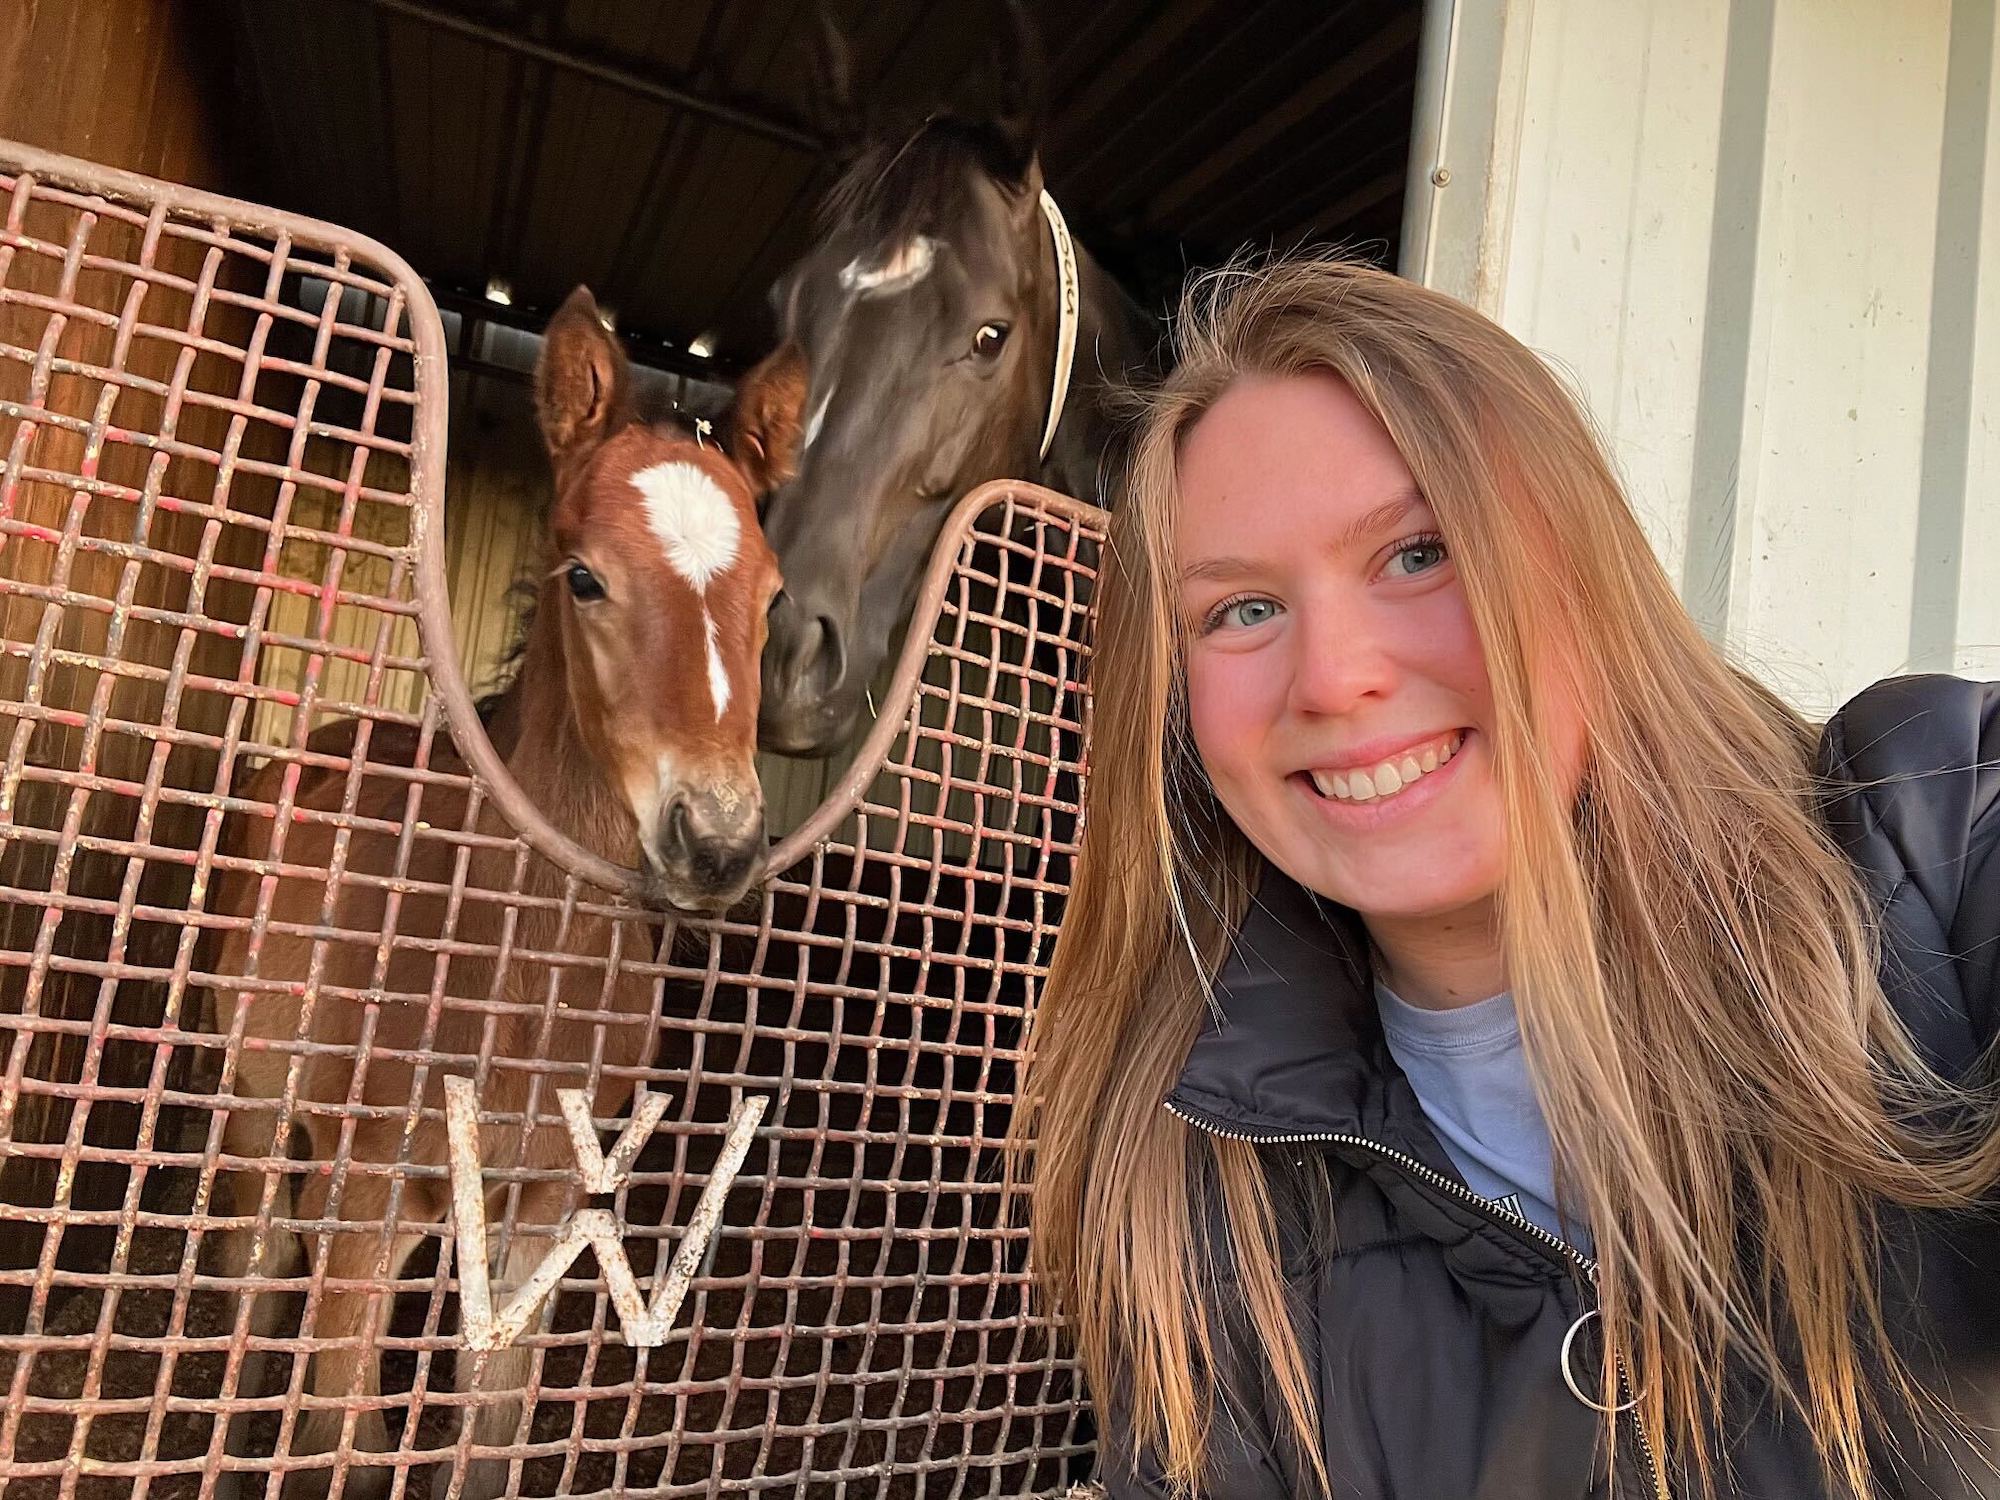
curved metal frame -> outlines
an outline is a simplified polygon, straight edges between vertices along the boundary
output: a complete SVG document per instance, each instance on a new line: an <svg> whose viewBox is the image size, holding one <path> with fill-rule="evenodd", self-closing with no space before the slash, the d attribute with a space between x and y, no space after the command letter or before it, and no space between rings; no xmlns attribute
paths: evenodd
<svg viewBox="0 0 2000 1500"><path fill-rule="evenodd" d="M554 830L513 779L479 722L461 670L443 574L445 433L448 421L444 326L411 269L379 245L328 226L0 142L0 176L10 178L23 229L0 253L28 244L31 257L50 253L32 225L37 197L56 204L68 280L59 296L38 289L55 279L39 271L22 281L21 304L83 314L86 328L110 298L101 289L75 295L76 270L123 268L150 278L153 253L126 245L134 229L198 246L207 279L236 263L265 290L257 296L229 295L261 320L254 328L232 315L211 338L199 298L168 309L159 331L140 313L147 297L121 281L126 309L119 326L199 343L209 353L240 354L239 377L195 383L192 356L176 362L171 389L199 396L201 407L240 423L283 424L300 437L284 465L259 464L265 479L337 480L306 456L316 396L287 384L262 391L256 378L262 371L338 383L345 365L327 360L325 340L365 338L372 350L367 417L351 432L346 417L331 418L323 434L344 446L341 518L334 535L287 509L265 517L256 487L239 504L246 526L270 523L260 554L268 560L254 568L228 566L259 588L306 590L312 567L322 614L317 625L258 627L226 673L243 674L244 713L308 705L308 715L274 717L263 738L233 717L225 734L207 718L185 729L179 722L184 686L211 709L231 683L199 675L165 679L164 707L144 707L160 743L185 743L219 752L214 765L148 780L141 788L119 766L99 766L89 737L38 768L78 815L58 828L47 817L49 803L10 834L57 859L56 873L25 866L8 886L0 915L20 917L42 943L30 952L24 946L11 967L45 989L16 1010L0 1004L0 1042L10 1048L19 1076L0 1081L0 1137L28 1142L20 1159L57 1174L56 1208L38 1218L31 1206L23 1232L44 1246L65 1213L78 1210L93 1225L115 1222L127 1237L103 1264L104 1301L89 1311L92 1369L124 1369L127 1353L176 1350L178 1339L222 1336L190 1325L107 1343L105 1329L118 1333L113 1298L164 1291L174 1266L187 1266L184 1241L151 1238L145 1259L132 1247L157 1228L171 1236L215 1232L220 1226L199 1186L224 1170L273 1173L293 1170L276 1159L230 1158L213 1130L215 1111L238 1108L245 1096L230 1081L230 1057L241 1058L245 1042L215 1031L185 1008L196 1004L196 986L214 986L210 966L187 937L207 926L256 934L270 929L268 916L220 914L201 907L206 883L217 871L250 867L256 877L320 881L317 871L285 862L281 851L248 859L221 849L221 821L239 802L227 774L245 745L272 744L268 733L285 730L295 783L314 766L337 765L347 781L348 801L332 822L382 832L385 820L364 818L355 809L361 779L370 758L364 741L349 750L308 741L311 712L323 708L358 725L388 726L392 736L416 731L427 748L440 730L459 758L421 784L444 780L498 814L491 826L421 822L419 791L400 814L404 849L454 850L449 899L489 889L508 923L527 910L553 911L556 898L473 885L456 861L476 843L502 849L516 868L546 859L562 887L564 911L588 904L592 920L629 921L643 950L616 961L641 974L690 980L695 956L686 950L655 952L655 914L620 905L631 872L591 858ZM871 1378L865 1359L855 1368L822 1358L804 1386L787 1374L777 1385L744 1375L742 1361L704 1365L694 1352L700 1341L690 1339L678 1378L720 1398L719 1441L736 1446L757 1441L756 1424L775 1421L797 1450L789 1459L802 1475L823 1421L822 1401L844 1401L847 1454L857 1441L878 1444L880 1473L929 1473L990 1458L995 1472L1024 1458L1038 1466L1069 1460L1087 1449L1073 1362L1040 1333L1052 1325L1019 1302L1011 1241L1018 1237L1004 1217L987 1222L987 1153L999 1147L1013 1101L1005 1067L1029 1021L1069 875L1079 737L1089 706L1078 694L1088 670L1088 579L1099 570L1106 512L1031 484L1004 481L975 490L947 515L915 593L912 621L891 668L882 715L866 734L851 765L799 830L768 851L756 949L725 950L742 925L702 924L708 946L699 992L676 992L684 1003L667 1010L664 986L633 1032L681 1039L674 1056L698 1070L705 1040L719 1024L756 1053L757 1081L771 1081L780 1103L758 1128L757 1170L807 1216L815 1194L846 1195L841 1226L799 1240L807 1258L782 1264L766 1258L767 1230L783 1236L810 1217L770 1216L768 1206L733 1231L747 1248L745 1264L713 1289L760 1342L773 1340L780 1368L791 1349L837 1337L834 1306L794 1324L792 1311L753 1310L761 1276L796 1276L800 1287L846 1288L849 1237L875 1235L853 1217L863 1201L957 1206L942 1218L922 1207L925 1234L877 1237L868 1327L927 1342L923 1368L938 1379L969 1379L980 1394L967 1410L967 1447L938 1455L904 1453L894 1445L916 1413L899 1393L892 1410L871 1409L861 1400ZM433 955L428 989L305 979L304 988L387 1012L391 998L463 1015L506 998L495 986L459 995L436 964L454 938L432 936L423 922L389 917L377 935L314 928L327 941L388 951L401 944ZM69 1418L39 1381L57 1376L84 1345L63 1322L30 1324L13 1383L23 1398L0 1426L0 1470L25 1477L54 1475L63 1460L25 1459L13 1449L18 1423ZM265 359L266 324L294 316L318 294L296 295L275 273L328 274L377 298L360 316L329 297L320 314L319 350L308 367L280 355ZM354 529L355 547L384 564L389 582L362 583L300 556L301 574L269 550L329 536L337 549L364 503L371 518L392 504L398 519L373 540ZM79 497L92 489L94 459L51 444L50 467L24 466L29 482L70 492L66 536L79 552L97 539ZM149 393L150 363L129 366L123 351L108 359L85 339L64 373L100 373L94 431L114 426L112 399L130 385ZM106 1472L161 1477L213 1469L213 1435L167 1446L163 1427L130 1463L119 1460ZM156 907L127 883L137 861L171 860L198 843L189 885ZM132 619L161 617L184 648L212 623L227 637L229 600L216 604L217 622L204 620L199 592L170 609L131 606ZM139 1414L111 1385L86 1384L82 1418L70 1433L112 1433ZM413 866L401 853L393 872L324 871L326 892L351 878L398 895L444 894L442 877L404 883ZM705 1173L704 1203L726 1175L695 1157L653 1174L666 1196L659 1223ZM16 728L10 767L28 765L23 723L61 723L83 716L69 711L69 697L44 713L38 699L8 697L5 716ZM81 817L137 804L144 821L169 807L195 814L198 831L185 818L163 836L124 836L108 817L94 822ZM75 1115L55 1134L15 1133L17 1101L59 1098ZM117 908L115 931L81 942L75 953L54 954L56 922ZM88 644L70 656L103 663L101 682L130 661L151 669L159 653L151 639L123 648ZM407 1133L399 1146L338 1166L364 1176L401 1179L417 1164ZM27 422L74 425L75 390L8 406ZM304 651L303 692L264 678L264 645ZM321 699L313 687L325 665L360 661L372 672L366 689L343 687ZM36 1298L89 1285L37 1250ZM31 1044L88 1032L88 1051L80 1059L29 1062ZM194 1194L165 1207L158 1225L127 1188L141 1180ZM924 1310L940 1267L932 1248L955 1240L944 1321ZM86 1151L84 1121L92 1109L124 1105L138 1092L148 1101L139 1118L112 1117L109 1134L94 1130ZM369 618L373 650L358 650L333 622L336 607L357 605ZM679 1428L649 1425L634 1452L664 1450L663 1463L679 1463ZM49 639L10 627L9 657L31 655L33 663L60 655ZM199 462L221 457L210 421L174 448ZM707 1116L723 1101L698 1102L691 1088L679 1119L684 1133L709 1134ZM188 539L180 530L160 535L160 547L124 567L171 565ZM293 817L297 810L290 790L242 803L254 816ZM139 1384L153 1393L146 1423L174 1417L176 1394L145 1374ZM907 1075L891 1077L877 1067L885 1035L908 1052ZM151 447L151 407L135 405L133 431L117 430L119 442ZM40 491L9 535L56 536L43 522ZM176 933L171 957L159 949L127 950L123 933ZM0 579L0 597L40 597L32 569ZM560 1347L591 1352L611 1347L604 1327L578 1331ZM164 1104L196 1101L191 1121L155 1135ZM811 1391L811 1408L755 1408L771 1392ZM595 1159L592 1128L566 1114L580 1163ZM206 1059L181 1094L167 1069L176 1057ZM379 485L366 475L364 448L379 448L395 457ZM385 396L413 409L384 431L371 415ZM57 362L60 332L44 334L32 370L45 371ZM104 569L89 574L82 589L51 597L94 601L106 586ZM220 1387L227 1412L243 1410L249 1394L234 1376ZM106 695L92 698L87 737L112 724ZM228 1356L239 1361L257 1336L239 1315ZM311 1324L299 1353L330 1347L338 1331ZM894 1139L896 1156L885 1178L863 1154ZM272 1099L285 1118L301 1097L297 1075ZM254 1457L255 1470L291 1470L300 1453ZM159 274L178 294L184 283L185 256L174 256ZM877 1023L859 1022L856 995L864 990L880 1001ZM269 1290L270 1277L227 1277L237 1295ZM656 1057L642 1068L649 1081L673 1077L674 1057ZM581 1418L571 1428L567 1464L586 1461ZM199 485L191 492L196 509L228 526L228 510L210 507ZM986 861L989 832L1012 852L1039 856ZM1015 1327L1009 1336L980 1322L1004 1306ZM823 1039L817 1062L802 1062L800 1036ZM539 954L525 960L552 973L563 966L563 954ZM604 1394L580 1386L570 1404L581 1412ZM93 248L91 220L123 226ZM113 1164L134 1170L108 1195L105 1174ZM960 1323L960 1297L977 1297L985 1310ZM409 1055L440 1067L442 1056L420 1041ZM1033 653L1035 642L1058 644L1061 666ZM123 459L105 490L126 499ZM507 952L491 935L468 939L483 953ZM250 978L266 992L291 982L279 974ZM594 1081L607 1076L601 1047L585 1072ZM0 304L12 306L15 282L0 274ZM384 674L396 674L393 704L381 694ZM1004 607L1008 598L1030 599L1030 614ZM903 790L881 807L885 778ZM1061 606L1060 623L1040 612L1043 602ZM713 1087L733 1089L742 1081L715 1074ZM296 1055L321 1048L301 1032ZM991 1432L991 1446L972 1444L973 1431ZM163 468L149 486L171 491ZM428 677L428 695L420 711L413 702ZM976 750L976 767L959 760L962 749ZM851 1156L827 1159L828 1141ZM942 1087L919 1064L942 1069ZM792 957L772 959L767 940ZM915 955L922 972L897 967ZM263 261L272 273L258 279L254 266ZM408 1121L424 1108L414 1094ZM893 1107L894 1121L885 1128L884 1105ZM628 1335L645 1321L636 1315L627 1324ZM544 1059L513 1059L538 1069Z"/></svg>
<svg viewBox="0 0 2000 1500"><path fill-rule="evenodd" d="M890 749L905 729L907 715L930 652L932 632L958 559L979 518L990 509L1015 501L1057 518L1101 524L1108 514L1103 508L1026 481L994 480L975 488L955 506L935 544L881 712L851 764L815 812L770 851L761 880L796 865L847 816L884 769Z"/></svg>
<svg viewBox="0 0 2000 1500"><path fill-rule="evenodd" d="M236 200L10 142L0 142L0 156L24 172L93 195L155 205L262 233L281 234L316 249L349 251L403 289L415 354L411 504L417 618L431 691L438 698L451 738L503 819L538 853L589 883L637 899L641 872L603 859L554 827L521 789L483 729L463 671L453 630L444 547L444 467L449 427L449 371L442 320L424 282L403 258L379 242L320 220L257 208ZM958 557L982 513L1011 500L1071 521L1106 516L1102 508L1025 481L997 480L975 489L956 504L934 547L880 716L842 777L812 816L768 852L760 882L796 864L845 817L880 773L906 715L930 649L930 634Z"/></svg>

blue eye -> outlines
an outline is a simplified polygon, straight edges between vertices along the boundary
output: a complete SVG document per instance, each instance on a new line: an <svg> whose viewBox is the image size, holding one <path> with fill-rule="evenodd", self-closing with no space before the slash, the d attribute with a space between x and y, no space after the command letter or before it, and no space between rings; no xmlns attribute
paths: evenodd
<svg viewBox="0 0 2000 1500"><path fill-rule="evenodd" d="M1205 628L1210 631L1226 627L1238 629L1253 628L1268 622L1280 611L1275 601L1263 597L1247 596L1224 601L1211 611L1205 623Z"/></svg>
<svg viewBox="0 0 2000 1500"><path fill-rule="evenodd" d="M1414 540L1400 547L1390 560L1389 571L1398 576L1411 577L1430 571L1443 564L1448 559L1448 552L1441 538L1427 537Z"/></svg>

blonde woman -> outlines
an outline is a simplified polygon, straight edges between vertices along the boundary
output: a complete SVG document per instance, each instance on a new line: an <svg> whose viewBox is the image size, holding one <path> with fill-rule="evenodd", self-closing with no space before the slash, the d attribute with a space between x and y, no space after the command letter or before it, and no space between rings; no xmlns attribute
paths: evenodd
<svg viewBox="0 0 2000 1500"><path fill-rule="evenodd" d="M1100 1410L1110 1495L1436 1500L1613 1496L2000 1496L2000 1222L1987 1209L2000 1160L1985 1075L2000 995L2000 693L1945 677L1881 683L1819 731L1725 661L1678 604L1576 402L1526 348L1464 306L1368 268L1310 261L1210 278L1183 309L1177 370L1150 399L1102 585L1087 836L1026 1079L1035 1264L1072 1326Z"/></svg>

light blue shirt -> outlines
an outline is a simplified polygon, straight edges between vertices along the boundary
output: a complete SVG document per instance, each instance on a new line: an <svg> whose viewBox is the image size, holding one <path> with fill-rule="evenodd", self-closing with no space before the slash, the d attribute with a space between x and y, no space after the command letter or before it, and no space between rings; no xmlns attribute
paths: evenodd
<svg viewBox="0 0 2000 1500"><path fill-rule="evenodd" d="M1506 992L1466 1006L1434 1010L1410 1005L1378 981L1374 989L1389 1051L1406 1074L1438 1138L1469 1187L1587 1253L1591 1240L1582 1226L1564 1225L1556 1208L1551 1138L1530 1078L1512 995Z"/></svg>

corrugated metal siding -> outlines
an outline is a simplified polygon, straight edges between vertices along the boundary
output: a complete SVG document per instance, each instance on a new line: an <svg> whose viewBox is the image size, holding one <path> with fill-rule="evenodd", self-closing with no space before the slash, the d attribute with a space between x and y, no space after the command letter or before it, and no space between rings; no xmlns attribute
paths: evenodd
<svg viewBox="0 0 2000 1500"><path fill-rule="evenodd" d="M1573 377L1609 438L1657 549L1703 625L1802 707L1824 710L1879 676L1920 668L2000 676L2000 51L1993 0L1508 0L1434 0L1429 11L1403 268L1484 308Z"/></svg>

